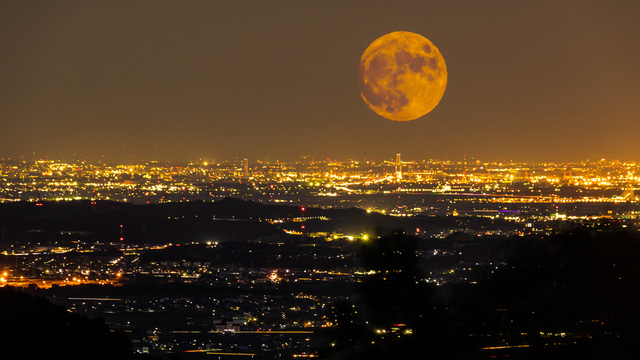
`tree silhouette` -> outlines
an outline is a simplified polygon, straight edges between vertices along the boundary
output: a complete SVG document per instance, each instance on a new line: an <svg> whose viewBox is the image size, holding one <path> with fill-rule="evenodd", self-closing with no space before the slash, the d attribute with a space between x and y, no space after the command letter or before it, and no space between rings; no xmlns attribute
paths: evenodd
<svg viewBox="0 0 640 360"><path fill-rule="evenodd" d="M362 327L344 326L340 335L360 330L360 336L349 335L351 349L338 353L344 359L388 359L421 356L436 359L481 359L500 358L521 359L600 359L605 358L630 359L635 356L636 340L640 335L640 308L640 263L636 260L640 250L640 233L628 231L598 231L573 230L551 236L514 237L505 242L502 257L506 265L477 273L478 284L471 284L462 282L436 286L422 282L417 266L415 249L418 240L398 232L380 237L362 244L360 255L364 269L376 272L361 282L359 297L351 302ZM394 329L412 329L410 337L394 331ZM387 332L376 333L376 328Z"/></svg>
<svg viewBox="0 0 640 360"><path fill-rule="evenodd" d="M362 326L338 323L337 344L346 339L351 348L346 350L342 348L338 356L347 359L377 359L414 358L416 353L424 354L425 349L429 349L429 353L439 359L453 358L452 354L462 353L462 351L453 351L456 345L459 350L463 348L454 323L447 312L445 305L438 300L434 288L424 282L418 264L417 252L418 238L406 235L401 230L362 242L359 253L362 267L371 274L358 287L358 298L351 304L339 304L344 313L351 305L357 313L357 318L352 312L349 320Z"/></svg>
<svg viewBox="0 0 640 360"><path fill-rule="evenodd" d="M136 358L131 348L129 340L120 332L114 332L109 329L102 319L98 318L91 319L85 316L71 313L62 307L53 304L44 298L31 295L11 287L2 287L0 291L0 343L4 349L13 349L20 358L31 359L61 358L66 359L132 359Z"/></svg>

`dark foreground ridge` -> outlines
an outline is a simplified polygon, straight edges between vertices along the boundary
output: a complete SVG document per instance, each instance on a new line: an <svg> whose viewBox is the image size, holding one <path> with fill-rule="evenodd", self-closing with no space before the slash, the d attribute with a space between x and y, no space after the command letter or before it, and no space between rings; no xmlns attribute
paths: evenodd
<svg viewBox="0 0 640 360"><path fill-rule="evenodd" d="M61 306L54 305L42 297L30 295L20 290L10 287L1 287L0 292L0 341L3 345L3 349L13 349L19 358L30 359L132 359L141 359L145 358L133 353L129 339L123 333L111 331L101 318L93 318L71 313Z"/></svg>

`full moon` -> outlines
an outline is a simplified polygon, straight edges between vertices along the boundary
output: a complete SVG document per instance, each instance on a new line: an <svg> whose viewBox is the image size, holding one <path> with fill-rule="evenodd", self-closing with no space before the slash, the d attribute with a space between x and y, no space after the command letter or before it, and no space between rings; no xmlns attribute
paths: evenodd
<svg viewBox="0 0 640 360"><path fill-rule="evenodd" d="M361 95L366 104L376 113L388 119L396 121L407 121L414 120L425 115L435 108L443 96L447 83L447 71L444 59L439 51L433 43L423 36L411 32L397 31L385 35L372 42L363 53L360 61L358 81Z"/></svg>

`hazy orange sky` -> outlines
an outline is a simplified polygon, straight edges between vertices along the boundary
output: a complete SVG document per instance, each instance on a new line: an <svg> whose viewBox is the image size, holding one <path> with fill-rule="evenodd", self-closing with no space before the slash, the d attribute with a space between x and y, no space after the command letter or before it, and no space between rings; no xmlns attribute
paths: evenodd
<svg viewBox="0 0 640 360"><path fill-rule="evenodd" d="M0 1L0 158L80 158L116 160L219 160L247 157L251 159L289 159L300 154L317 158L394 159L397 152L406 160L434 158L493 160L536 161L568 161L605 158L640 161L640 43L640 2L636 1L285 1ZM360 98L357 81L359 57L371 41L386 33L400 30L418 33L430 39L444 55L449 75L447 89L438 107L420 119L403 123L389 121L373 113Z"/></svg>

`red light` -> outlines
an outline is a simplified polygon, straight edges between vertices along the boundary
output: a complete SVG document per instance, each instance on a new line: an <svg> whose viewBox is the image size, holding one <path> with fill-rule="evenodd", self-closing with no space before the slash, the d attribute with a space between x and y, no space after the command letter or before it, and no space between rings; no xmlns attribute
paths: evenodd
<svg viewBox="0 0 640 360"><path fill-rule="evenodd" d="M120 237L120 241L123 241L124 240L123 237Z"/></svg>
<svg viewBox="0 0 640 360"><path fill-rule="evenodd" d="M301 210L304 211L305 211L305 207L302 207Z"/></svg>

